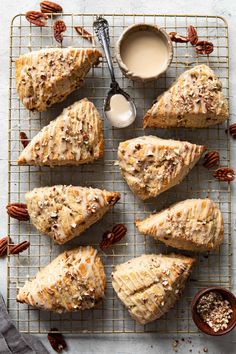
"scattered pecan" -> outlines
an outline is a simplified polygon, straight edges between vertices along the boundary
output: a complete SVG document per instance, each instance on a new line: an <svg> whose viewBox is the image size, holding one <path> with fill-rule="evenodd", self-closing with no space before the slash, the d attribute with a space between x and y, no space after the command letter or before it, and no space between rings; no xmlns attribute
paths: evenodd
<svg viewBox="0 0 236 354"><path fill-rule="evenodd" d="M198 35L196 30L194 26L190 25L190 27L189 25L187 30L188 34L188 38L190 42L192 45L196 45L198 41Z"/></svg>
<svg viewBox="0 0 236 354"><path fill-rule="evenodd" d="M103 235L102 242L101 240L99 247L103 250L107 249L109 246L119 241L126 235L127 229L125 225L121 224L118 224L114 226L111 231L106 231Z"/></svg>
<svg viewBox="0 0 236 354"><path fill-rule="evenodd" d="M58 20L54 22L53 28L54 34L54 38L55 38L57 42L62 43L63 39L63 35L62 33L66 31L66 26L63 20Z"/></svg>
<svg viewBox="0 0 236 354"><path fill-rule="evenodd" d="M6 206L7 212L9 216L16 219L20 221L25 221L29 220L29 215L28 213L26 204L20 203L11 203Z"/></svg>
<svg viewBox="0 0 236 354"><path fill-rule="evenodd" d="M170 31L169 36L171 40L172 41L177 43L177 42L181 43L185 43L189 42L189 38L186 37L181 35L177 34L177 32L171 32Z"/></svg>
<svg viewBox="0 0 236 354"><path fill-rule="evenodd" d="M87 31L84 27L80 26L76 26L74 27L76 31L81 37L86 39L90 41L91 42L93 42L93 35Z"/></svg>
<svg viewBox="0 0 236 354"><path fill-rule="evenodd" d="M213 43L205 40L201 41L199 41L196 43L196 47L195 48L198 54L208 55L212 53L214 49L214 47Z"/></svg>
<svg viewBox="0 0 236 354"><path fill-rule="evenodd" d="M6 255L7 255L7 249L8 241L8 237L5 237L1 239L0 242L0 257L2 257Z"/></svg>
<svg viewBox="0 0 236 354"><path fill-rule="evenodd" d="M25 132L20 132L20 140L24 148L29 144L29 140Z"/></svg>
<svg viewBox="0 0 236 354"><path fill-rule="evenodd" d="M48 17L47 15L41 12L35 11L28 11L25 16L28 21L33 24L40 27L45 26L47 21Z"/></svg>
<svg viewBox="0 0 236 354"><path fill-rule="evenodd" d="M48 333L48 338L49 342L54 350L59 353L63 351L62 350L67 348L67 345L64 338L62 334L58 332L58 329L56 328L52 328L51 331L53 332L57 332L59 333Z"/></svg>
<svg viewBox="0 0 236 354"><path fill-rule="evenodd" d="M231 136L235 139L236 137L236 123L232 124L229 126L229 132Z"/></svg>
<svg viewBox="0 0 236 354"><path fill-rule="evenodd" d="M58 4L50 1L42 1L40 4L42 14L43 13L61 13L63 12L63 8Z"/></svg>
<svg viewBox="0 0 236 354"><path fill-rule="evenodd" d="M206 153L204 157L204 159L203 166L207 168L211 168L218 164L219 162L220 156L218 152L216 151L211 151L207 153Z"/></svg>
<svg viewBox="0 0 236 354"><path fill-rule="evenodd" d="M17 244L13 244L9 245L9 250L10 254L14 254L12 255L18 254L24 251L29 248L30 244L31 243L27 241L23 241L23 242Z"/></svg>
<svg viewBox="0 0 236 354"><path fill-rule="evenodd" d="M234 180L235 176L235 173L233 169L228 167L220 167L222 168L218 168L213 174L213 175L217 180L222 181L230 182Z"/></svg>

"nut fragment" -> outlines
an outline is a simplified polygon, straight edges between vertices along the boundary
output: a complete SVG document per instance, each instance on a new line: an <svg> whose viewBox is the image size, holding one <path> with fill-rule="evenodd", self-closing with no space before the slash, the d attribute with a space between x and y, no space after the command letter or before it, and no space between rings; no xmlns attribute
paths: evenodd
<svg viewBox="0 0 236 354"><path fill-rule="evenodd" d="M55 38L57 42L62 43L63 39L63 35L62 33L66 31L66 26L63 20L58 20L54 22L53 28L54 34L54 38Z"/></svg>
<svg viewBox="0 0 236 354"><path fill-rule="evenodd" d="M232 124L229 126L229 132L231 136L235 139L236 137L236 123Z"/></svg>
<svg viewBox="0 0 236 354"><path fill-rule="evenodd" d="M50 1L42 1L40 4L42 14L43 13L62 13L63 11L62 7L58 4Z"/></svg>
<svg viewBox="0 0 236 354"><path fill-rule="evenodd" d="M35 11L28 11L25 16L28 21L33 24L40 27L45 26L48 18L48 16L41 12Z"/></svg>
<svg viewBox="0 0 236 354"><path fill-rule="evenodd" d="M52 328L51 331L56 332L58 333L48 333L48 338L49 342L54 350L59 353L63 351L62 350L67 348L67 345L62 334L58 332L58 329L56 328Z"/></svg>
<svg viewBox="0 0 236 354"><path fill-rule="evenodd" d="M29 140L25 132L20 132L20 140L24 148L29 144Z"/></svg>
<svg viewBox="0 0 236 354"><path fill-rule="evenodd" d="M207 168L211 168L218 164L219 162L220 156L218 152L216 151L211 151L207 153L206 153L204 157L204 159L203 166Z"/></svg>
<svg viewBox="0 0 236 354"><path fill-rule="evenodd" d="M189 42L189 38L186 37L181 35L177 34L177 32L170 32L169 34L171 41L176 42L182 43L186 43Z"/></svg>
<svg viewBox="0 0 236 354"><path fill-rule="evenodd" d="M74 27L76 31L81 37L86 39L90 41L91 42L93 42L93 35L87 31L84 27L80 26L76 26Z"/></svg>
<svg viewBox="0 0 236 354"><path fill-rule="evenodd" d="M235 173L233 169L228 167L222 167L218 169L213 173L213 175L217 180L222 181L230 182L234 180L235 177Z"/></svg>
<svg viewBox="0 0 236 354"><path fill-rule="evenodd" d="M203 40L204 41L199 41L196 43L196 47L195 48L198 54L208 55L212 53L214 49L214 46L212 42L210 42Z"/></svg>
<svg viewBox="0 0 236 354"><path fill-rule="evenodd" d="M103 234L103 238L99 245L102 250L104 250L108 248L111 245L119 241L126 235L127 229L125 225L121 224L118 224L114 226L111 231L107 231Z"/></svg>
<svg viewBox="0 0 236 354"><path fill-rule="evenodd" d="M188 25L188 38L190 42L192 45L196 45L198 41L198 37L197 32L194 26L190 25L189 27Z"/></svg>
<svg viewBox="0 0 236 354"><path fill-rule="evenodd" d="M27 205L22 203L11 203L6 206L7 212L9 216L16 219L20 221L28 221L29 219L29 215L27 209Z"/></svg>
<svg viewBox="0 0 236 354"><path fill-rule="evenodd" d="M23 241L23 242L16 244L10 245L9 248L10 254L18 254L24 251L29 248L30 244L31 243L27 241Z"/></svg>

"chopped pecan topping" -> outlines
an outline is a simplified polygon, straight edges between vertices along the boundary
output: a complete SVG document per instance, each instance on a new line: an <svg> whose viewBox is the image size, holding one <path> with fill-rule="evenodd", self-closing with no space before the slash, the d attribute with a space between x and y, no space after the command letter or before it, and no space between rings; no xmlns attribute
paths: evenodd
<svg viewBox="0 0 236 354"><path fill-rule="evenodd" d="M186 37L181 35L177 34L177 32L170 32L169 34L171 41L176 42L182 43L186 43L189 42L189 38Z"/></svg>
<svg viewBox="0 0 236 354"><path fill-rule="evenodd" d="M231 136L235 139L236 137L236 123L232 124L229 126L229 132Z"/></svg>
<svg viewBox="0 0 236 354"><path fill-rule="evenodd" d="M54 22L53 28L54 34L54 38L55 38L57 42L62 43L63 39L63 35L62 33L66 31L66 26L63 20L58 20Z"/></svg>
<svg viewBox="0 0 236 354"><path fill-rule="evenodd" d="M63 11L62 7L58 4L50 1L42 1L40 4L42 14L43 13L62 13Z"/></svg>
<svg viewBox="0 0 236 354"><path fill-rule="evenodd" d="M63 351L62 350L67 348L67 345L63 336L61 333L59 333L57 328L52 328L51 331L54 332L58 332L56 333L48 333L48 338L49 342L54 350L59 353Z"/></svg>
<svg viewBox="0 0 236 354"><path fill-rule="evenodd" d="M28 221L29 219L29 215L27 209L27 205L22 203L11 203L6 206L7 212L9 216L16 219L20 221Z"/></svg>
<svg viewBox="0 0 236 354"><path fill-rule="evenodd" d="M40 27L45 26L47 21L48 17L47 15L41 12L35 11L28 11L25 16L28 21L33 24Z"/></svg>
<svg viewBox="0 0 236 354"><path fill-rule="evenodd" d="M211 168L218 164L219 162L220 156L218 152L216 151L211 151L207 153L206 153L204 157L204 159L203 166L207 168Z"/></svg>
<svg viewBox="0 0 236 354"><path fill-rule="evenodd" d="M119 241L126 235L127 229L125 225L121 224L116 224L112 229L111 231L106 231L103 235L102 242L101 240L99 247L103 250L107 249L109 246Z"/></svg>
<svg viewBox="0 0 236 354"><path fill-rule="evenodd" d="M86 39L90 41L91 42L93 42L93 35L84 28L85 27L80 26L76 26L74 27L76 31L81 37Z"/></svg>
<svg viewBox="0 0 236 354"><path fill-rule="evenodd" d="M213 174L213 175L217 180L222 181L230 182L234 180L235 176L235 173L233 169L228 167L220 167L222 168L218 168Z"/></svg>
<svg viewBox="0 0 236 354"><path fill-rule="evenodd" d="M188 25L188 38L190 42L192 45L196 45L198 41L198 37L197 32L194 26L190 25L189 27Z"/></svg>
<svg viewBox="0 0 236 354"><path fill-rule="evenodd" d="M10 254L18 254L24 251L29 248L30 244L31 243L27 241L23 241L23 242L16 244L11 245L9 246Z"/></svg>
<svg viewBox="0 0 236 354"><path fill-rule="evenodd" d="M29 140L25 132L20 132L20 140L24 148L29 144Z"/></svg>
<svg viewBox="0 0 236 354"><path fill-rule="evenodd" d="M214 47L213 43L205 40L201 41L199 41L196 43L196 47L195 47L198 54L208 55L212 53L214 49Z"/></svg>

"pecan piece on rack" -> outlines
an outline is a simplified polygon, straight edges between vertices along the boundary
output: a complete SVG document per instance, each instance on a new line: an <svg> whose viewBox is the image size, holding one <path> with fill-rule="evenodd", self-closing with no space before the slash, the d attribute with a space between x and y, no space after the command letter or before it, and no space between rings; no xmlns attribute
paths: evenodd
<svg viewBox="0 0 236 354"><path fill-rule="evenodd" d="M196 45L198 41L198 35L196 30L194 26L190 25L190 27L189 25L187 30L188 34L188 38L190 42L192 45Z"/></svg>
<svg viewBox="0 0 236 354"><path fill-rule="evenodd" d="M199 41L196 43L196 47L195 48L198 54L208 55L212 53L214 49L214 47L213 43L205 40L201 41Z"/></svg>
<svg viewBox="0 0 236 354"><path fill-rule="evenodd" d="M62 33L66 31L66 26L64 21L62 20L58 20L54 22L53 28L54 34L54 38L55 38L57 42L62 43L63 39L63 35Z"/></svg>
<svg viewBox="0 0 236 354"><path fill-rule="evenodd" d="M127 229L125 225L121 224L116 224L112 229L110 232L109 230L104 233L103 236L102 240L99 245L102 250L104 250L108 248L111 245L119 241L126 235Z"/></svg>
<svg viewBox="0 0 236 354"><path fill-rule="evenodd" d="M236 123L232 124L229 126L229 132L231 136L235 139L236 137Z"/></svg>
<svg viewBox="0 0 236 354"><path fill-rule="evenodd" d="M81 37L86 39L90 41L91 42L93 42L93 35L84 28L85 27L80 26L76 26L74 27L76 31Z"/></svg>
<svg viewBox="0 0 236 354"><path fill-rule="evenodd" d="M63 12L63 8L58 4L50 1L42 1L40 4L42 14L43 13L61 13Z"/></svg>
<svg viewBox="0 0 236 354"><path fill-rule="evenodd" d="M25 16L28 21L33 24L40 27L45 26L47 21L48 17L47 15L41 12L35 11L28 11Z"/></svg>
<svg viewBox="0 0 236 354"><path fill-rule="evenodd" d="M20 132L19 136L20 134L20 140L24 148L29 144L29 140L25 132Z"/></svg>
<svg viewBox="0 0 236 354"><path fill-rule="evenodd" d="M65 340L62 334L57 331L59 330L56 328L52 328L51 331L55 333L52 333L48 333L48 338L49 342L54 350L59 353L63 351L62 350L67 348L67 345Z"/></svg>
<svg viewBox="0 0 236 354"><path fill-rule="evenodd" d="M28 241L24 241L22 242L17 244L13 244L9 245L9 250L10 254L11 254L15 255L20 253L24 251L29 248L30 244L30 242Z"/></svg>
<svg viewBox="0 0 236 354"><path fill-rule="evenodd" d="M235 176L235 173L233 169L228 167L220 167L222 168L218 168L213 174L213 175L217 180L222 181L230 182L234 180Z"/></svg>
<svg viewBox="0 0 236 354"><path fill-rule="evenodd" d="M7 254L7 253L8 237L3 237L5 238L0 239L0 257L6 256Z"/></svg>
<svg viewBox="0 0 236 354"><path fill-rule="evenodd" d="M189 42L189 38L186 37L181 35L177 34L177 32L171 32L170 31L169 36L171 40L172 41L178 43L185 43Z"/></svg>
<svg viewBox="0 0 236 354"><path fill-rule="evenodd" d="M205 154L204 159L203 166L207 168L211 168L218 164L219 162L220 156L218 152L216 151L209 151L209 152Z"/></svg>
<svg viewBox="0 0 236 354"><path fill-rule="evenodd" d="M22 203L11 203L6 206L7 212L9 216L16 219L20 221L28 221L29 219L29 215L27 209L27 205Z"/></svg>

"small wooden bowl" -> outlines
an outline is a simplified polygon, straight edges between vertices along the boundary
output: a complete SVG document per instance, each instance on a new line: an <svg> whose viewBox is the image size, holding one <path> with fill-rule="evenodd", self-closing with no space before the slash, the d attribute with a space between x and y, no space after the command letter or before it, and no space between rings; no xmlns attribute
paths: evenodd
<svg viewBox="0 0 236 354"><path fill-rule="evenodd" d="M236 298L233 293L232 293L228 290L222 287L217 286L213 286L213 287L204 288L197 293L192 301L191 305L192 317L194 322L199 329L201 331L205 333L206 334L213 336L220 336L230 332L235 327L236 323ZM233 312L227 328L223 330L219 330L218 332L214 332L212 328L206 323L203 320L199 315L197 311L197 304L201 297L210 291L214 291L220 293L224 299L228 300L232 308Z"/></svg>

